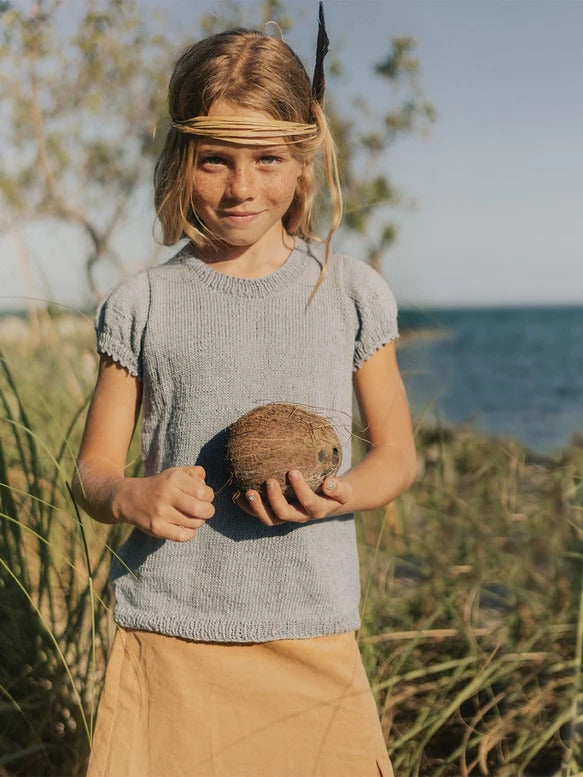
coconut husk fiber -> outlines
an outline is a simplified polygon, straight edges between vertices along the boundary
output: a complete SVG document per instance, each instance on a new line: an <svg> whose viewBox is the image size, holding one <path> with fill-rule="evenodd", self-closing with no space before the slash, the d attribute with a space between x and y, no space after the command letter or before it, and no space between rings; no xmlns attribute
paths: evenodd
<svg viewBox="0 0 583 777"><path fill-rule="evenodd" d="M313 490L317 491L326 477L336 475L341 464L342 456L340 441L329 419L292 403L272 403L257 407L240 418L228 428L225 450L225 471L229 482L235 490L243 493L249 489L254 489L265 495L265 482L270 477L278 481L286 498L290 501L295 500L295 495L286 478L286 473L292 469L300 470Z"/></svg>

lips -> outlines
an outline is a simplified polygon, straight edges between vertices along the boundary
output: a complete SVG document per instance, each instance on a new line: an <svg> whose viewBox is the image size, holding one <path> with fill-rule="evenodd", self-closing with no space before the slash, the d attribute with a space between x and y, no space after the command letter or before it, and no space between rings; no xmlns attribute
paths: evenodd
<svg viewBox="0 0 583 777"><path fill-rule="evenodd" d="M228 212L224 211L220 214L224 217L243 218L247 218L255 216L260 215L260 212Z"/></svg>
<svg viewBox="0 0 583 777"><path fill-rule="evenodd" d="M219 217L222 223L227 227L238 228L250 226L254 224L263 215L264 211L250 212L233 212L223 211L219 213Z"/></svg>

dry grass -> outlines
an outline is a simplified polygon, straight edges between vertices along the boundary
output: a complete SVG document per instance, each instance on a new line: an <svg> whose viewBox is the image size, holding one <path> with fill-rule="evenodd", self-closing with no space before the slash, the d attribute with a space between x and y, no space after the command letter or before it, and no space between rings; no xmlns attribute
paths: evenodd
<svg viewBox="0 0 583 777"><path fill-rule="evenodd" d="M533 457L515 442L483 439L466 430L424 429L417 432L421 474L412 490L380 516L361 516L362 569L367 591L361 642L395 767L398 775L509 775L575 775L582 768L578 709L581 656L581 591L583 476L583 447L572 446L555 459ZM385 528L381 535L375 530L379 523Z"/></svg>
<svg viewBox="0 0 583 777"><path fill-rule="evenodd" d="M582 773L580 693L583 634L581 579L583 552L583 446L573 445L553 460L534 457L514 442L492 441L462 429L421 428L417 433L420 475L413 489L384 511L357 516L363 586L363 625L359 639L398 777L493 775L501 777L573 776ZM82 414L96 374L90 326L80 321L64 334L60 322L46 322L36 338L4 339L4 357L0 364L0 635L3 659L0 663L0 776L77 775L82 773L111 632L110 593L105 580L112 550L122 540L119 530L95 525L77 513L67 488L80 435Z"/></svg>

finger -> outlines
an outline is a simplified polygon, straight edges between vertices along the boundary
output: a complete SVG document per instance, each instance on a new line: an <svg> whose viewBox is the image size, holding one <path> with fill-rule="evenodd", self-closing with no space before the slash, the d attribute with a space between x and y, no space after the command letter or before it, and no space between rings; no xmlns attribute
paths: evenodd
<svg viewBox="0 0 583 777"><path fill-rule="evenodd" d="M193 515L181 511L175 508L172 508L168 515L167 519L168 523L176 526L191 529L201 528L206 522L208 518L201 515Z"/></svg>
<svg viewBox="0 0 583 777"><path fill-rule="evenodd" d="M246 496L240 493L238 493L233 497L233 501L245 512L253 517L257 517L249 502L248 501Z"/></svg>
<svg viewBox="0 0 583 777"><path fill-rule="evenodd" d="M206 474L205 470L202 466L198 465L187 467L182 468L185 473L191 477L204 480L206 478Z"/></svg>
<svg viewBox="0 0 583 777"><path fill-rule="evenodd" d="M185 492L187 495L204 502L213 502L215 494L213 489L209 486L201 483L197 486Z"/></svg>
<svg viewBox="0 0 583 777"><path fill-rule="evenodd" d="M207 520L213 517L215 513L215 508L211 501L204 499L199 499L190 495L179 492L173 502L173 506L175 510L189 519L202 519Z"/></svg>
<svg viewBox="0 0 583 777"><path fill-rule="evenodd" d="M194 537L199 526L204 524L204 520L188 526L180 524L180 517L176 517L176 523L168 522L155 522L146 532L155 538L182 542L186 542Z"/></svg>
<svg viewBox="0 0 583 777"><path fill-rule="evenodd" d="M278 525L284 522L276 515L272 511L269 506L265 504L258 491L252 490L248 490L245 495L248 504L253 514L263 523L268 526Z"/></svg>
<svg viewBox="0 0 583 777"><path fill-rule="evenodd" d="M278 481L274 479L269 479L266 483L268 502L267 508L279 521L290 521L303 522L309 518L302 510L298 510L298 506L294 504L290 504L284 495L281 487Z"/></svg>
<svg viewBox="0 0 583 777"><path fill-rule="evenodd" d="M181 483L177 484L181 491L188 495L204 501L211 502L213 501L215 495L213 489L209 486L200 478L185 472L185 477L181 479Z"/></svg>
<svg viewBox="0 0 583 777"><path fill-rule="evenodd" d="M288 479L294 490L299 505L308 517L317 519L329 516L332 512L336 512L339 505L341 506L349 499L350 491L342 481L332 478L326 478L322 484L321 490L315 493L309 485L299 470L291 470L288 474Z"/></svg>
<svg viewBox="0 0 583 777"><path fill-rule="evenodd" d="M351 493L350 489L347 486L341 479L336 479L331 477L327 477L322 484L321 489L324 495L333 499L341 504L345 504L349 500Z"/></svg>
<svg viewBox="0 0 583 777"><path fill-rule="evenodd" d="M288 479L293 488L299 505L298 512L306 514L305 520L312 518L318 519L323 518L329 515L332 509L335 509L338 503L333 497L329 497L321 493L315 493L309 485L302 474L299 470L291 470L288 474Z"/></svg>
<svg viewBox="0 0 583 777"><path fill-rule="evenodd" d="M169 525L166 539L167 539L179 542L186 542L194 538L196 534L196 529L182 526Z"/></svg>
<svg viewBox="0 0 583 777"><path fill-rule="evenodd" d="M271 509L276 517L285 522L305 523L314 517L318 517L307 509L300 501L295 493L297 501L290 502L284 494L278 481L270 479L267 483L267 491L270 502ZM313 500L315 495L300 473L300 477Z"/></svg>
<svg viewBox="0 0 583 777"><path fill-rule="evenodd" d="M313 490L307 482L300 470L292 469L287 474L287 478L293 489L298 502L304 509L308 510L315 507L321 497L315 494Z"/></svg>

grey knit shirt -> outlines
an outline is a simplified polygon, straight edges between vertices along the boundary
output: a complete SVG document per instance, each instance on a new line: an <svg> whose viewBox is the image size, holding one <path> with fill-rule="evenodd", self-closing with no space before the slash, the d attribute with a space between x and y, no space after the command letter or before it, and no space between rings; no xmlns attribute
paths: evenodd
<svg viewBox="0 0 583 777"><path fill-rule="evenodd" d="M359 626L359 574L353 515L268 527L235 506L223 474L222 457L226 427L252 408L266 402L283 401L304 405L333 419L343 447L343 471L350 467L352 395L352 372L377 349L398 335L396 303L384 280L365 263L347 256L332 255L327 277L309 305L308 300L321 270L321 249L296 238L296 247L282 267L263 278L243 279L220 273L194 255L189 244L167 263L142 272L118 286L97 310L96 323L98 348L143 381L142 451L146 476L174 466L202 465L215 492L216 514L186 543L156 539L135 528L113 561L111 579L115 595L114 620L123 626L203 641L252 642L311 637L349 631Z"/></svg>

